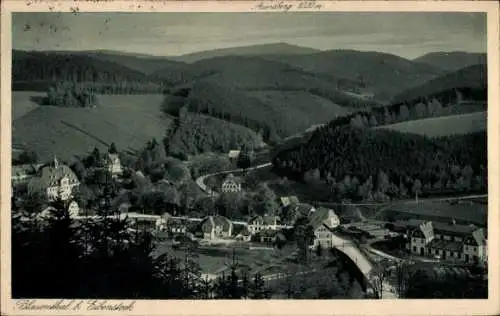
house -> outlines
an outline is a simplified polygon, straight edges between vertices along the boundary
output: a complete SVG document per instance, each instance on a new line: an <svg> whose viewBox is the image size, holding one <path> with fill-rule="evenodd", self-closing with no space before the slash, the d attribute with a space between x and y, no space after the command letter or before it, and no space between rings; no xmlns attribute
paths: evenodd
<svg viewBox="0 0 500 316"><path fill-rule="evenodd" d="M107 171L111 173L112 177L116 177L121 175L123 173L120 159L118 154L113 153L109 153L105 156L104 161L104 163L107 170Z"/></svg>
<svg viewBox="0 0 500 316"><path fill-rule="evenodd" d="M127 218L131 223L131 228L135 230L142 231L142 230L151 231L155 231L159 229L161 220L161 216L157 215L144 214L133 212L126 213L121 213L119 218L123 219Z"/></svg>
<svg viewBox="0 0 500 316"><path fill-rule="evenodd" d="M68 206L67 206L70 217L75 217L79 215L80 211L80 210L79 206L77 202L73 200L74 201L69 202Z"/></svg>
<svg viewBox="0 0 500 316"><path fill-rule="evenodd" d="M319 207L318 209L310 213L310 215L309 215L311 223L314 223L318 221L325 223L328 227L332 229L335 228L340 225L340 219L332 209L330 209L323 207Z"/></svg>
<svg viewBox="0 0 500 316"><path fill-rule="evenodd" d="M297 196L282 196L284 197L280 197L280 201L281 207L286 208L290 206L295 206L299 204L300 202Z"/></svg>
<svg viewBox="0 0 500 316"><path fill-rule="evenodd" d="M277 216L271 216L265 215L263 216L253 216L248 223L248 229L251 234L255 234L260 231L265 230L277 230L278 228L279 217Z"/></svg>
<svg viewBox="0 0 500 316"><path fill-rule="evenodd" d="M312 245L313 249L319 246L326 248L331 248L334 246L333 241L333 229L337 227L340 223L339 219L333 210L321 207L315 211L310 214L309 218L310 224L313 228L314 238Z"/></svg>
<svg viewBox="0 0 500 316"><path fill-rule="evenodd" d="M222 186L221 190L223 193L236 192L240 192L241 190L241 179L240 179L232 174L229 174L225 179L222 184Z"/></svg>
<svg viewBox="0 0 500 316"><path fill-rule="evenodd" d="M230 150L228 154L228 158L231 160L236 160L238 157L241 151L239 150Z"/></svg>
<svg viewBox="0 0 500 316"><path fill-rule="evenodd" d="M420 256L437 257L444 260L449 259L471 264L471 263L484 262L487 260L487 245L486 234L483 228L479 228L473 225L458 225L453 221L450 223L423 221L415 228L416 220L408 224L408 242L406 246L409 251Z"/></svg>
<svg viewBox="0 0 500 316"><path fill-rule="evenodd" d="M274 244L278 242L286 242L286 238L284 234L282 232L275 230L266 229L259 232L252 237L252 240L258 242L272 244Z"/></svg>
<svg viewBox="0 0 500 316"><path fill-rule="evenodd" d="M186 234L187 232L187 224L185 220L178 218L174 218L170 217L166 222L166 231L170 233L171 234Z"/></svg>
<svg viewBox="0 0 500 316"><path fill-rule="evenodd" d="M53 162L42 167L41 167L36 176L29 181L28 186L28 193L40 192L46 195L49 201L53 201L58 198L64 201L70 200L73 190L79 186L80 182L75 174L67 165L61 164L58 161L56 157Z"/></svg>
<svg viewBox="0 0 500 316"><path fill-rule="evenodd" d="M213 216L209 216L203 219L197 226L195 231L195 235L204 239L213 240L211 239L230 237L232 234L233 229L233 225L231 221L225 217L217 215Z"/></svg>
<svg viewBox="0 0 500 316"><path fill-rule="evenodd" d="M284 210L283 211L282 221L284 224L293 225L296 221L298 219L302 217L307 217L315 211L317 211L315 207L309 204L305 203L298 203L298 204L294 206L290 206Z"/></svg>

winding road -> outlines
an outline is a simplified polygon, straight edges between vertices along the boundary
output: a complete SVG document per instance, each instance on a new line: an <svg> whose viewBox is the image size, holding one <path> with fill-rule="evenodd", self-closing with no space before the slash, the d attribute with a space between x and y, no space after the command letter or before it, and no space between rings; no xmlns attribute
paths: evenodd
<svg viewBox="0 0 500 316"><path fill-rule="evenodd" d="M202 191L203 191L207 194L213 196L217 196L220 194L219 193L211 189L206 186L205 181L208 177L214 176L222 174L236 173L238 172L249 171L264 168L272 166L272 165L273 164L270 162L262 164L256 166L244 169L237 169L225 171L222 171L214 173L201 176L196 179L196 183Z"/></svg>

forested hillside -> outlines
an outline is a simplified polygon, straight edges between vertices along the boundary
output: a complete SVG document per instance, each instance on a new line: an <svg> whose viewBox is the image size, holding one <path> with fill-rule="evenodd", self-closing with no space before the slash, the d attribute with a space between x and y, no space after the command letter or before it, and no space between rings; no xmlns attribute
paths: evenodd
<svg viewBox="0 0 500 316"><path fill-rule="evenodd" d="M178 71L186 66L186 63L171 60L165 57L152 56L139 54L108 51L83 51L76 54L88 56L93 58L120 64L128 68L138 71L148 76L159 69L163 69L171 71Z"/></svg>
<svg viewBox="0 0 500 316"><path fill-rule="evenodd" d="M183 86L172 92L173 96L168 96L164 106L168 113L180 106L187 105L189 111L208 115L242 125L261 133L265 140L273 141L300 132L312 125L324 123L339 116L345 115L355 109L366 109L380 104L375 101L364 99L352 93L359 88L359 82L330 75L319 75L299 70L282 63L255 58L230 56L201 61L193 64L197 77L192 83ZM295 102L295 98L300 98L301 102Z"/></svg>
<svg viewBox="0 0 500 316"><path fill-rule="evenodd" d="M169 154L179 157L184 158L206 152L217 152L226 153L230 150L239 148L243 146L247 148L256 148L262 145L262 138L258 134L247 128L208 116L192 113L184 113L179 116L178 127L168 141L167 144Z"/></svg>
<svg viewBox="0 0 500 316"><path fill-rule="evenodd" d="M273 161L277 171L281 174L307 181L324 181L332 188L332 194L342 198L368 199L375 195L379 197L400 197L415 193L437 193L452 190L456 192L471 191L484 192L486 189L487 145L485 132L472 133L467 135L444 137L433 139L422 136L383 130L372 130L347 126L328 125L318 129L311 138L309 142L298 147L278 154Z"/></svg>
<svg viewBox="0 0 500 316"><path fill-rule="evenodd" d="M487 87L488 83L487 72L487 66L484 64L477 64L444 74L421 85L405 91L394 97L393 102L398 104L403 102L412 104L434 97L441 100L442 103L450 103L454 101L470 100L479 101L485 101L487 98ZM457 90L460 94L459 97L463 100L456 100L457 94Z"/></svg>
<svg viewBox="0 0 500 316"><path fill-rule="evenodd" d="M428 65L408 60L401 57L389 54L376 52L365 52L350 50L332 50L312 54L302 55L278 56L271 56L263 57L273 60L278 60L303 70L318 73L322 73L336 76L361 82L366 92L373 94L375 99L387 101L391 99L396 93L421 84L443 72L441 69Z"/></svg>
<svg viewBox="0 0 500 316"><path fill-rule="evenodd" d="M119 63L93 58L89 56L70 53L40 52L32 52L18 51L14 50L12 56L12 78L13 90L47 91L48 87L58 82L65 81L75 83L84 83L86 87L102 93L131 93L162 92L162 86L157 82L152 81L143 73L126 67Z"/></svg>

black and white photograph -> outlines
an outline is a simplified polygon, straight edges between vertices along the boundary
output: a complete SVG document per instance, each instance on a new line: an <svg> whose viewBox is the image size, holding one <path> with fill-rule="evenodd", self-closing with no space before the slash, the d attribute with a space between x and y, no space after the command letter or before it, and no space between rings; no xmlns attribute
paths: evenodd
<svg viewBox="0 0 500 316"><path fill-rule="evenodd" d="M256 3L257 12L86 12L75 7L65 12L11 12L11 65L6 76L11 78L10 161L1 160L11 168L10 191L3 187L2 200L10 195L10 293L20 309L36 309L34 299L64 299L69 305L80 300L349 300L488 299L488 252L497 243L488 239L488 189L493 176L488 174L488 109L499 104L489 103L487 12L322 12L320 1L302 2L319 9L315 12L274 12L277 1Z"/></svg>

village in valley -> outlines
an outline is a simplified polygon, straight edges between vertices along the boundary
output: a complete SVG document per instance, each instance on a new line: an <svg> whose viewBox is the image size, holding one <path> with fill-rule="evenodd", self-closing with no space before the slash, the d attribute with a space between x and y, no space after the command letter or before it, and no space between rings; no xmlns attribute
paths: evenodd
<svg viewBox="0 0 500 316"><path fill-rule="evenodd" d="M358 268L360 273L349 276L356 285L358 298L365 297L396 298L407 290L409 280L403 278L401 270L420 263L441 277L468 277L478 273L474 267L487 265L487 235L484 228L473 224L458 224L454 218L434 220L416 219L383 221L352 215L360 212L359 208L369 206L383 209L390 204L380 203L332 203L301 201L296 195L278 196L264 183L251 190L247 187L245 179L259 169L269 168L269 164L255 164L253 151L232 150L227 154L231 169L200 176L195 181L199 190L190 207L174 201L154 204L149 208L142 205L132 205L129 200L134 190L148 181L142 171L122 166L119 153L113 143L108 152L100 154L97 148L88 157L95 164L86 171L93 175L80 180L73 164L71 168L56 157L45 164L22 164L12 166L12 207L39 207L43 209L30 209L40 221L49 220L63 209L77 225L102 216L127 221L130 233L151 233L156 245L155 256L171 252L183 256L184 251L202 251L198 254L200 269L199 279L207 282L216 280L236 267L234 255L241 256L238 269L276 287L281 279L290 278L290 271L299 271L304 274L317 272L316 270L304 271L300 260L306 260L313 266L327 262L329 256L340 256ZM81 196L80 186L92 186L94 182L111 190L92 201ZM447 204L451 202L469 205L480 205L481 195L463 199L443 199L435 203ZM227 216L232 203L246 210L246 215L234 217ZM178 185L164 179L156 183L174 187ZM210 204L209 208L199 213L201 201ZM180 189L178 193L192 199L189 192ZM405 204L419 206L418 198ZM302 251L298 238L303 238L306 243ZM240 202L245 196L252 197L245 203ZM267 154L268 149L262 149L262 153ZM256 201L250 200L258 194ZM158 189L150 187L153 192Z"/></svg>
<svg viewBox="0 0 500 316"><path fill-rule="evenodd" d="M85 13L50 15L43 13L13 14L11 202L12 234L12 295L16 298L200 299L373 299L488 298L488 264L487 57L481 48L485 45L485 16L454 13L393 13L385 15L383 26L377 13L362 15L356 13L283 15L279 20L257 13L251 15L178 13L196 26L196 32L168 32L188 27L184 18L157 16ZM469 30L464 39L445 47L421 44L407 24L434 27L420 35L432 44L442 41L435 29L446 28ZM378 27L409 45L398 45L355 46ZM327 34L314 45L300 42L304 35L282 39L283 32L261 43L261 35L283 26L284 31L298 27L300 34ZM211 41L228 27L243 34L254 32L241 24L261 28L244 47L225 32L225 45ZM48 25L59 25L66 33L96 44L85 49L50 29L39 31ZM126 43L118 40L112 28L128 31ZM340 45L352 27L355 40ZM151 46L126 46L150 38ZM48 33L58 48L44 45ZM99 33L87 25L105 25Z"/></svg>

